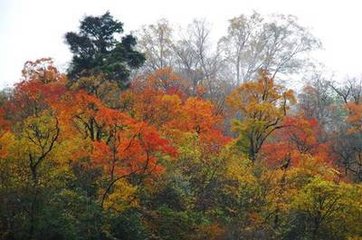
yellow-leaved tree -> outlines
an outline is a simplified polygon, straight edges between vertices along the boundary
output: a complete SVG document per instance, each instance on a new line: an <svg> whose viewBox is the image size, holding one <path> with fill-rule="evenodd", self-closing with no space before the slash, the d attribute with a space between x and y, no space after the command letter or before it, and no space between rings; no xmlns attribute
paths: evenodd
<svg viewBox="0 0 362 240"><path fill-rule="evenodd" d="M242 147L244 151L248 153L249 158L254 162L257 158L258 153L266 139L276 130L283 127L283 120L290 106L295 103L294 91L285 89L284 87L275 83L273 78L271 78L266 70L260 70L258 80L247 82L241 85L231 93L227 100L231 109L235 111L237 118L233 122L233 130L238 133L239 137L238 142Z"/></svg>

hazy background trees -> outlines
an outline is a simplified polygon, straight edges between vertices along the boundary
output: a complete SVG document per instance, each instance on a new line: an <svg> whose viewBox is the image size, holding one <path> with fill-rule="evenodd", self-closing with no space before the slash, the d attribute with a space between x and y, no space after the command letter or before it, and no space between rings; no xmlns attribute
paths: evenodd
<svg viewBox="0 0 362 240"><path fill-rule="evenodd" d="M136 33L139 40L139 49L144 52L147 60L145 64L144 70L153 70L164 67L171 67L191 81L193 89L200 83L208 87L208 91L213 95L212 83L216 81L223 81L232 86L249 81L254 78L260 68L266 69L272 76L285 79L293 74L301 74L306 66L312 63L307 54L321 47L320 41L305 28L300 25L295 17L290 15L280 15L263 16L255 11L250 15L243 15L230 19L227 33L218 39L211 39L211 27L205 20L195 20L185 29L180 28L176 29L165 19L160 20L156 23L144 27Z"/></svg>

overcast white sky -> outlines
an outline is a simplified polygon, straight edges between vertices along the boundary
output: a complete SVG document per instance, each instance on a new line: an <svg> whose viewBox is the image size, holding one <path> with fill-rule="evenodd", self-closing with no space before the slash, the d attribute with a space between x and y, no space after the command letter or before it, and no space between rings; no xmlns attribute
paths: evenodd
<svg viewBox="0 0 362 240"><path fill-rule="evenodd" d="M361 60L362 48L362 1L356 0L336 0L332 1L322 0L305 0L301 1L281 0L181 0L174 1L168 0L33 0L0 0L0 88L8 87L19 80L22 67L26 60L33 60L43 57L52 57L58 66L65 68L66 64L70 59L70 53L64 42L64 33L68 31L76 31L79 24L80 19L86 15L101 15L108 9L114 17L124 23L125 31L135 30L144 24L151 24L161 18L166 18L173 24L187 25L195 18L206 18L211 24L215 37L221 36L226 30L228 24L227 20L242 14L248 14L254 9L264 14L273 13L293 14L298 17L300 24L310 28L312 33L322 41L324 50L317 55L319 60L339 76L360 76L362 72Z"/></svg>

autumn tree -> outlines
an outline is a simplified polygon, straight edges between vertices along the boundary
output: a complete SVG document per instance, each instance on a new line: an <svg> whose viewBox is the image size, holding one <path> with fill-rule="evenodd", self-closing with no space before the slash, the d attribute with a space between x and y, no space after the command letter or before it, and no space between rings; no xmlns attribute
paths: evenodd
<svg viewBox="0 0 362 240"><path fill-rule="evenodd" d="M274 132L271 136L271 140L264 144L261 151L263 157L269 165L278 168L289 168L304 164L300 161L304 160L306 156L312 157L323 164L333 166L336 158L333 153L332 148L332 141L326 141L320 137L323 133L323 130L316 119L307 119L301 115L289 116L284 119L283 122L284 127L278 131Z"/></svg>
<svg viewBox="0 0 362 240"><path fill-rule="evenodd" d="M4 104L4 110L7 114L6 117L14 122L21 121L30 116L36 116L45 110L51 108L52 104L58 101L60 97L66 90L65 86L66 78L64 74L62 74L55 68L52 60L48 58L43 58L35 61L28 61L25 63L22 71L23 75L22 81L17 84L9 98Z"/></svg>
<svg viewBox="0 0 362 240"><path fill-rule="evenodd" d="M159 160L166 155L174 155L175 151L167 140L162 138L154 127L149 126L145 123L141 122L136 122L126 115L104 109L98 117L99 122L104 126L103 130L105 134L103 138L97 141L93 142L93 149L92 158L95 164L101 166L105 171L108 176L106 186L101 198L102 207L108 195L112 190L122 179L126 179L130 177L138 180L134 185L140 185L145 177L160 173L163 168Z"/></svg>
<svg viewBox="0 0 362 240"><path fill-rule="evenodd" d="M284 89L282 86L275 83L273 78L271 78L266 70L260 70L258 79L256 81L248 82L243 84L232 92L228 99L228 102L231 108L237 113L239 118L234 120L233 126L239 137L238 141L241 146L248 154L254 162L257 158L258 153L265 141L274 131L283 127L283 120L287 113L291 104L295 102L293 91Z"/></svg>
<svg viewBox="0 0 362 240"><path fill-rule="evenodd" d="M53 148L56 141L59 135L60 129L59 124L53 104L59 101L61 96L65 91L65 76L57 71L51 59L44 58L33 62L29 61L25 63L23 71L23 81L16 86L11 100L4 107L6 111L12 111L17 112L8 118L14 123L17 123L12 130L19 134L21 138L28 142L28 149L29 164L33 181L37 182L37 168Z"/></svg>
<svg viewBox="0 0 362 240"><path fill-rule="evenodd" d="M6 145L2 145L3 153L4 158L7 153L6 159L9 160L6 165L11 168L12 176L6 184L5 199L11 202L13 197L17 197L18 203L11 203L20 208L16 211L13 206L8 210L17 217L25 213L26 225L26 231L21 233L23 237L31 239L35 237L39 228L40 218L39 210L46 194L44 192L45 181L49 181L48 187L56 183L48 180L52 179L54 172L48 169L50 165L55 164L53 153L59 144L59 138L61 130L57 114L53 106L54 103L60 100L60 96L65 92L65 76L57 71L51 59L44 58L34 61L29 61L25 63L23 71L23 81L16 85L10 96L4 103L1 110L2 113L1 130L7 130L3 134L2 138L6 137L8 142L12 144L12 151L10 152ZM12 196L11 191L20 191ZM15 234L12 229L8 229L11 234ZM15 155L13 149L17 149Z"/></svg>
<svg viewBox="0 0 362 240"><path fill-rule="evenodd" d="M359 221L355 219L361 212L357 206L360 201L357 196L362 193L359 185L354 186L344 183L338 184L316 177L301 189L300 193L295 196L291 205L294 211L298 211L296 221L305 218L304 222L299 226L301 232L296 234L312 239L345 239L360 236L361 232L360 231L361 225ZM297 230L292 228L292 231Z"/></svg>

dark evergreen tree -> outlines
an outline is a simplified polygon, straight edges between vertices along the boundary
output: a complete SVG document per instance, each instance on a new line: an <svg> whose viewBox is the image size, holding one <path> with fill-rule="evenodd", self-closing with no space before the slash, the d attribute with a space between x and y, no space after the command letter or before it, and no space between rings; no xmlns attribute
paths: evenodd
<svg viewBox="0 0 362 240"><path fill-rule="evenodd" d="M66 42L69 46L73 56L68 73L71 80L75 81L81 77L87 77L93 75L103 75L104 79L108 81L116 81L120 87L124 87L129 77L131 70L140 67L144 63L145 59L143 54L135 50L136 40L132 35L120 36L123 32L123 24L112 17L108 11L103 15L98 17L90 16L85 17L81 22L80 28L78 33L73 32L69 32L65 34Z"/></svg>

